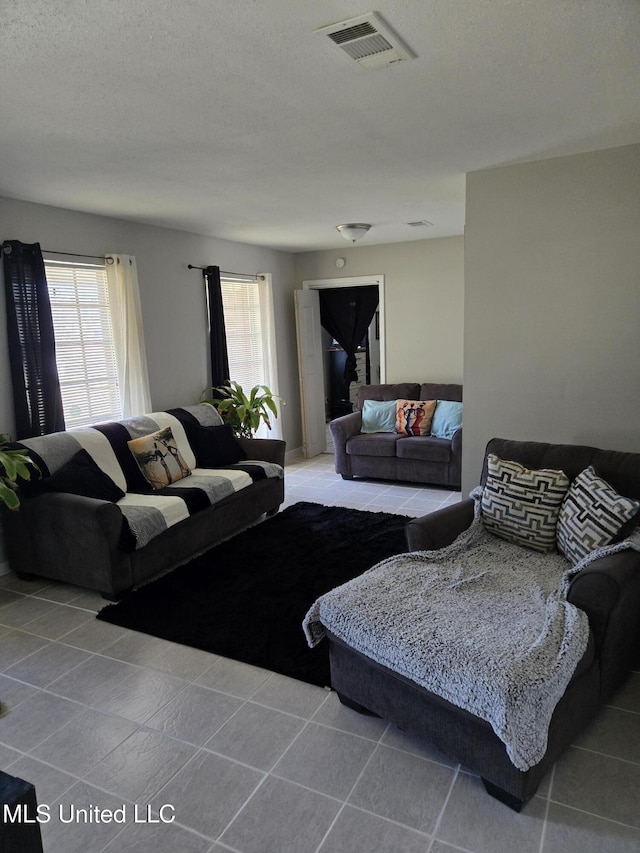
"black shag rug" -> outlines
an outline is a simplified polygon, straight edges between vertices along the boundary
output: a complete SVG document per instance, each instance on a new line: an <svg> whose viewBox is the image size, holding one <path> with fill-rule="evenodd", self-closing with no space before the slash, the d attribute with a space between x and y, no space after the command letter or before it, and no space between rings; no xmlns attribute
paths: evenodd
<svg viewBox="0 0 640 853"><path fill-rule="evenodd" d="M321 686L330 685L328 650L326 640L312 650L307 645L301 625L304 616L317 597L360 574L384 558L406 551L404 527L409 517L301 502L224 542L168 574L126 595L122 600L101 610L97 618L123 627L225 656Z"/></svg>

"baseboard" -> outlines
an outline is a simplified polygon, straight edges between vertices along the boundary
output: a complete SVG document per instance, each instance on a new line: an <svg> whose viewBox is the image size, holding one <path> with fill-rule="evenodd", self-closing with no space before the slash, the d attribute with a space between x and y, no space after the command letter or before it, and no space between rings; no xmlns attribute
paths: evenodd
<svg viewBox="0 0 640 853"><path fill-rule="evenodd" d="M302 446L294 449L290 451L285 451L285 464L297 461L298 460L304 458L303 450Z"/></svg>

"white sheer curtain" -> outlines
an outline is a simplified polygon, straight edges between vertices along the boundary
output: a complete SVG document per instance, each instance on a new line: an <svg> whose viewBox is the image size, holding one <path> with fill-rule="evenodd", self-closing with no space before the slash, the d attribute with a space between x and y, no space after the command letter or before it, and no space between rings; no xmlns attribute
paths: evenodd
<svg viewBox="0 0 640 853"><path fill-rule="evenodd" d="M151 412L147 363L145 351L137 270L135 257L123 254L111 254L107 259L106 268L110 307L114 338L116 363L124 418ZM114 259L110 264L109 258Z"/></svg>

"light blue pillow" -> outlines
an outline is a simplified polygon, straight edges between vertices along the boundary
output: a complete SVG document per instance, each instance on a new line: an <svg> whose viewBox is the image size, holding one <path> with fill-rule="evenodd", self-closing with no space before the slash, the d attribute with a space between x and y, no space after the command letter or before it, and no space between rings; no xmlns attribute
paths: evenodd
<svg viewBox="0 0 640 853"><path fill-rule="evenodd" d="M365 400L363 405L362 416L362 424L361 433L395 432L396 412L396 400L386 401Z"/></svg>
<svg viewBox="0 0 640 853"><path fill-rule="evenodd" d="M432 422L431 429L431 435L435 437L451 440L455 432L462 427L462 403L453 401L438 400Z"/></svg>

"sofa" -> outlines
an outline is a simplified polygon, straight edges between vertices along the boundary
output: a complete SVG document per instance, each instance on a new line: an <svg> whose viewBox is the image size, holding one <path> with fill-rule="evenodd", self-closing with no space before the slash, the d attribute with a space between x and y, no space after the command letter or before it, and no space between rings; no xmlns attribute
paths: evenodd
<svg viewBox="0 0 640 853"><path fill-rule="evenodd" d="M525 770L517 768L488 720L423 687L411 678L365 654L330 628L325 632L330 644L331 684L344 704L362 713L372 713L396 724L482 778L487 792L517 811L532 797L552 765L625 680L640 658L640 552L625 543L591 551L590 538L600 523L599 514L579 511L575 543L587 554L569 572L570 581L565 601L581 622L584 632L583 651L554 709L553 703L542 759ZM630 536L638 549L640 492L640 454L602 450L592 447L493 439L488 443L482 476L482 502L486 495L490 459L513 460L528 469L558 469L566 474L571 484L559 517L572 523L570 496L580 495L579 481L590 466L613 487L626 504L626 519L613 542ZM474 523L474 500L469 499L409 522L405 528L410 557L418 558L426 551L436 559ZM382 636L388 629L388 615L379 623ZM587 502L597 493L588 488ZM516 544L520 552L535 553ZM527 649L537 655L536 643Z"/></svg>
<svg viewBox="0 0 640 853"><path fill-rule="evenodd" d="M72 430L24 440L15 446L27 450L35 466L31 480L20 485L21 506L18 511L3 513L6 548L11 569L21 578L45 577L99 591L107 599L115 600L124 592L187 561L268 514L276 513L284 498L284 442L279 440L236 438L211 404L203 403L83 429ZM168 428L174 441L159 443L153 436L165 437ZM155 481L175 469L165 486ZM155 488L144 477L152 475Z"/></svg>
<svg viewBox="0 0 640 853"><path fill-rule="evenodd" d="M457 429L446 438L433 435L413 435L409 437L393 431L363 433L363 411L366 401L388 402L398 400L443 401L462 402L462 386L457 384L417 383L400 383L362 386L359 390L356 408L353 412L331 421L329 425L335 451L335 469L345 480L358 477L441 485L457 491L461 486L462 428Z"/></svg>

